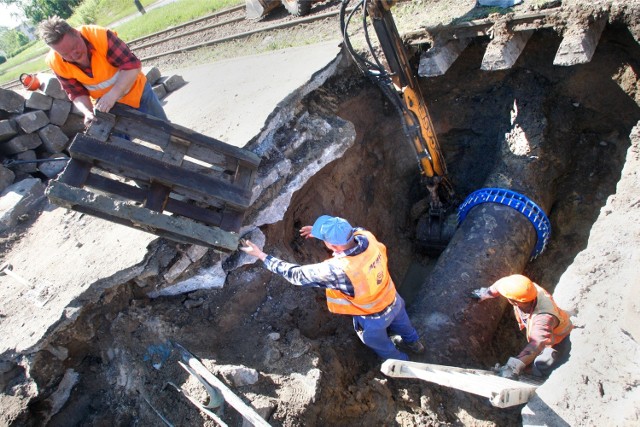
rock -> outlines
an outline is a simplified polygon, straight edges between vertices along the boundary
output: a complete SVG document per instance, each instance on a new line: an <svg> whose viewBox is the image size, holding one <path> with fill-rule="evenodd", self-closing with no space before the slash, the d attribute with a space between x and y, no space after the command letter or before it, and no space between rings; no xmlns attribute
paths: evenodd
<svg viewBox="0 0 640 427"><path fill-rule="evenodd" d="M168 77L162 77L159 81L165 88L167 92L171 92L176 90L185 85L186 83L183 78L179 75L173 75Z"/></svg>
<svg viewBox="0 0 640 427"><path fill-rule="evenodd" d="M43 162L38 165L38 170L46 176L46 177L51 179L54 178L63 171L67 164L68 163L69 157L63 154L53 154L48 158L55 159L64 159L64 160L45 162Z"/></svg>
<svg viewBox="0 0 640 427"><path fill-rule="evenodd" d="M5 141L16 135L19 131L15 120L9 119L4 120L0 120L0 141Z"/></svg>
<svg viewBox="0 0 640 427"><path fill-rule="evenodd" d="M13 91L5 89L0 88L0 109L9 113L23 114L24 110L25 99L19 94Z"/></svg>
<svg viewBox="0 0 640 427"><path fill-rule="evenodd" d="M157 99L162 99L166 96L167 92L166 89L163 84L159 84L154 86L153 85L153 90L156 95L159 98Z"/></svg>
<svg viewBox="0 0 640 427"><path fill-rule="evenodd" d="M19 217L33 210L39 202L43 200L45 187L43 183L37 178L30 178L18 182L7 187L0 195L0 232L4 232L17 224Z"/></svg>
<svg viewBox="0 0 640 427"><path fill-rule="evenodd" d="M16 117L15 120L25 133L31 133L45 126L49 123L49 119L47 115L42 111L39 110L35 111L22 114Z"/></svg>
<svg viewBox="0 0 640 427"><path fill-rule="evenodd" d="M17 173L25 173L29 174L37 172L37 166L35 162L30 163L25 163L14 165L13 170ZM23 152L16 155L14 159L18 161L35 161L37 157L35 151L31 150L28 150Z"/></svg>
<svg viewBox="0 0 640 427"><path fill-rule="evenodd" d="M71 110L72 103L68 100L54 99L51 108L49 112L49 118L51 123L59 126L63 126L67 120Z"/></svg>
<svg viewBox="0 0 640 427"><path fill-rule="evenodd" d="M154 86L158 81L161 77L161 73L159 69L157 67L153 66L154 67L143 67L143 72L147 78L147 82L152 86Z"/></svg>
<svg viewBox="0 0 640 427"><path fill-rule="evenodd" d="M42 141L38 134L32 133L34 134L27 134L19 135L6 142L0 143L0 151L5 154L10 155L34 149L41 145Z"/></svg>
<svg viewBox="0 0 640 427"><path fill-rule="evenodd" d="M229 379L235 386L241 386L255 384L258 380L258 372L254 369L243 366L229 365L226 365L217 367L216 371L224 377Z"/></svg>
<svg viewBox="0 0 640 427"><path fill-rule="evenodd" d="M60 100L68 100L68 96L62 88L58 79L53 74L45 73L38 73L38 79L40 80L41 84L40 90L50 97Z"/></svg>
<svg viewBox="0 0 640 427"><path fill-rule="evenodd" d="M83 132L85 128L84 122L84 118L82 115L70 114L67 119L65 123L61 127L62 132L70 138L73 139L77 133Z"/></svg>
<svg viewBox="0 0 640 427"><path fill-rule="evenodd" d="M35 91L34 92L30 92L28 96L25 101L25 107L33 109L44 110L48 110L52 107L53 98L39 92Z"/></svg>
<svg viewBox="0 0 640 427"><path fill-rule="evenodd" d="M50 124L37 131L40 137L44 146L49 153L58 153L64 150L67 146L69 139L61 130L57 125Z"/></svg>
<svg viewBox="0 0 640 427"><path fill-rule="evenodd" d="M15 173L10 169L0 165L0 191L2 191L10 185L12 184L15 178Z"/></svg>

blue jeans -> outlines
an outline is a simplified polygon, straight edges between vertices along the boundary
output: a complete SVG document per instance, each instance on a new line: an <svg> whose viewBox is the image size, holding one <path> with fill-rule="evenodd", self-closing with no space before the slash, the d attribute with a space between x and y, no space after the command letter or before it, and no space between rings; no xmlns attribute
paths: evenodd
<svg viewBox="0 0 640 427"><path fill-rule="evenodd" d="M152 116L168 121L168 119L161 104L159 99L148 82L146 82L144 88L140 101L139 111Z"/></svg>
<svg viewBox="0 0 640 427"><path fill-rule="evenodd" d="M396 294L396 298L395 302L382 312L374 315L360 316L353 316L353 322L354 328L360 339L363 343L375 351L377 355L383 359L388 359L409 360L408 355L398 350L389 337L389 333L393 335L400 335L405 343L409 344L417 341L420 337L411 323L405 308L405 302L399 294Z"/></svg>

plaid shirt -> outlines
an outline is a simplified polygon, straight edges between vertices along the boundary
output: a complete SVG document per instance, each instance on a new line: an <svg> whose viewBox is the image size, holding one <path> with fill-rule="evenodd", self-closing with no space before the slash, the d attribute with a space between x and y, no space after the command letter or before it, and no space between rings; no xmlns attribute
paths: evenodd
<svg viewBox="0 0 640 427"><path fill-rule="evenodd" d="M119 38L111 31L107 29L107 38L108 44L107 59L110 64L122 70L127 70L141 68L141 61L133 54L124 41ZM80 96L88 96L89 92L78 80L71 78L69 79L57 76L63 89L68 95L69 99L72 101ZM92 44L83 37L88 49L89 62L91 62L91 55L95 50ZM77 66L87 75L92 77L93 73L91 67L85 68L79 64L73 63Z"/></svg>
<svg viewBox="0 0 640 427"><path fill-rule="evenodd" d="M272 272L281 276L294 285L305 287L315 287L329 289L335 289L351 297L355 296L354 286L345 271L328 262L323 262L315 264L303 265L302 266L286 262L268 254L264 262L266 268ZM369 242L365 236L359 235L355 237L357 245L346 251L332 254L335 257L355 256L363 252L368 248Z"/></svg>

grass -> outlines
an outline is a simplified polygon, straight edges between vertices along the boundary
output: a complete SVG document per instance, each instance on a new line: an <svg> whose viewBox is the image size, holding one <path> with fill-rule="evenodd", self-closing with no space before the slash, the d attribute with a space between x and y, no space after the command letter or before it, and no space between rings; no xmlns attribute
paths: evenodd
<svg viewBox="0 0 640 427"><path fill-rule="evenodd" d="M121 38L126 41L135 39L197 18L235 5L243 4L245 0L179 0L157 9L150 10L144 15L140 15L135 6L131 0L86 0L67 21L75 26L90 22L116 30ZM17 79L21 73L32 73L48 69L43 59L49 48L42 42L38 40L34 45L14 57L8 59L6 63L0 65L0 84L9 82ZM130 15L136 15L133 19L117 26L108 25ZM142 4L147 7L153 4L156 0L141 0Z"/></svg>

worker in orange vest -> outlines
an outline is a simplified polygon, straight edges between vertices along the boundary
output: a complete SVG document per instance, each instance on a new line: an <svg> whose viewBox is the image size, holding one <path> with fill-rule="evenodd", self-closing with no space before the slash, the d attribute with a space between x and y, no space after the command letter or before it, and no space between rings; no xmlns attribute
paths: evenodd
<svg viewBox="0 0 640 427"><path fill-rule="evenodd" d="M141 62L115 32L95 25L84 25L75 30L64 20L56 15L40 23L38 30L41 38L51 49L45 60L48 66L53 70L69 98L82 113L87 125L95 119L94 109L108 113L116 103L122 103L149 115L168 120L159 100L141 70Z"/></svg>
<svg viewBox="0 0 640 427"><path fill-rule="evenodd" d="M510 357L504 366L496 365L496 370L501 377L516 378L527 366L531 365L531 373L535 376L546 377L556 368L566 361L571 347L569 336L573 326L568 313L558 307L550 294L544 289L525 276L519 274L515 274L500 279L488 288L481 288L473 291L474 296L482 301L503 295L513 307L515 315L521 330L526 329L528 345L515 357Z"/></svg>
<svg viewBox="0 0 640 427"><path fill-rule="evenodd" d="M354 328L362 342L375 351L378 356L384 359L409 360L407 354L400 350L407 350L417 353L423 352L424 348L415 329L411 323L405 308L405 302L397 292L388 270L386 247L376 239L372 233L361 228L354 228L343 218L323 215L316 220L313 226L305 226L300 229L301 236L308 238L312 237L322 240L327 248L333 252L333 257L321 263L305 265L291 264L265 253L252 242L244 239L240 249L245 252L262 260L267 269L283 277L296 286L325 288L328 308L332 313L352 315Z"/></svg>

